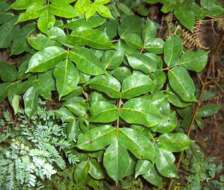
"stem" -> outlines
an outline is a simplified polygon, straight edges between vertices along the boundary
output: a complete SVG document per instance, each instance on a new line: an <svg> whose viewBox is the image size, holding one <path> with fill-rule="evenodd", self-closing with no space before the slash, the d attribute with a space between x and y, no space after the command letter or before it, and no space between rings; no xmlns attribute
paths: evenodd
<svg viewBox="0 0 224 190"><path fill-rule="evenodd" d="M140 53L141 55L144 51L144 47L142 47L140 51Z"/></svg>

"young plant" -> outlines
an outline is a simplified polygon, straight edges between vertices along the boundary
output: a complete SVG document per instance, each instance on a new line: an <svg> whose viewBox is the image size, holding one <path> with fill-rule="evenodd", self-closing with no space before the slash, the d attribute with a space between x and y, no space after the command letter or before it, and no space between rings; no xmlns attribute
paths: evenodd
<svg viewBox="0 0 224 190"><path fill-rule="evenodd" d="M100 188L103 181L114 181L115 185L124 184L123 181L128 178L143 178L148 182L160 188L163 188L163 177L173 178L178 177L175 164L175 153L185 151L192 145L189 137L180 130L178 125L177 108L184 108L197 101L195 85L189 72L201 72L206 65L208 56L208 52L201 50L191 51L184 49L181 38L174 33L165 40L157 37L158 24L146 18L131 14L125 15L121 14L112 1L111 10L106 6L111 0L80 0L76 1L70 0L63 1L55 0L44 1L40 0L31 1L17 0L9 7L20 12L17 22L37 23L36 31L28 36L27 41L32 51L22 64L17 68L2 61L0 75L1 82L0 101L7 97L16 114L20 112L20 99L23 99L25 113L28 118L34 116L38 106L38 98L49 100L53 99L60 102L55 112L66 125L66 137L72 145L72 151L82 155L79 163L76 167L71 169L74 173L75 184L81 189L88 187Z"/></svg>

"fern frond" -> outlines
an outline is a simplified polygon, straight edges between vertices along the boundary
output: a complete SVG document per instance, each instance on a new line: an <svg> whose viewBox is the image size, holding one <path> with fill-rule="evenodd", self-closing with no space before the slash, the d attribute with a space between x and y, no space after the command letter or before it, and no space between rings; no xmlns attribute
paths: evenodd
<svg viewBox="0 0 224 190"><path fill-rule="evenodd" d="M202 23L198 22L197 22L196 26L194 28L193 32L190 32L185 29L180 27L179 29L181 36L183 40L184 46L189 49L193 49L197 48L202 49L208 49L208 47L204 46L201 40L200 35L201 31L200 30L200 24Z"/></svg>

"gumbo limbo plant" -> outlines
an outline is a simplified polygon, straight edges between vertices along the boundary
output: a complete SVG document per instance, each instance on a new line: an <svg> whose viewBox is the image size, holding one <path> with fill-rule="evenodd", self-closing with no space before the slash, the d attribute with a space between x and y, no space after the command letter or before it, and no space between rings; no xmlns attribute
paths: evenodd
<svg viewBox="0 0 224 190"><path fill-rule="evenodd" d="M13 60L16 56L16 64L11 64L6 61L0 61L0 101L7 101L13 109L13 118L19 118L16 126L9 124L11 119L2 119L1 125L3 135L0 139L1 147L5 154L1 156L0 167L6 168L10 166L10 178L5 179L0 177L1 186L7 189L55 189L107 189L108 185L123 186L127 180L134 181L139 185L146 182L158 188L164 189L164 178L178 178L175 163L177 153L185 151L191 146L192 142L181 127L180 123L181 117L176 111L185 108L197 102L196 87L191 76L197 72L201 72L207 64L208 51L200 49L186 49L178 32L174 27L165 39L158 36L159 23L148 18L148 3L155 3L159 2L163 4L162 12L173 14L177 17L177 25L192 31L196 21L215 12L211 9L219 10L218 14L223 14L223 8L215 1L208 1L204 0L199 4L192 0L184 1L158 1L78 0L18 0L8 3L2 0L0 4L0 47L9 53ZM55 102L54 110L49 110L48 102ZM23 179L18 175L22 171L27 175ZM2 161L7 159L10 163L4 165ZM30 163L30 167L25 166Z"/></svg>

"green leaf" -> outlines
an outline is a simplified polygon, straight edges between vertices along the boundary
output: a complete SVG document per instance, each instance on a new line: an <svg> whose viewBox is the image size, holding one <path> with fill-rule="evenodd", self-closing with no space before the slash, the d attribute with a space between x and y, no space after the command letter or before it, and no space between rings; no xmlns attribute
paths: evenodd
<svg viewBox="0 0 224 190"><path fill-rule="evenodd" d="M144 5L146 4L138 4L136 8L136 13L140 15L141 16L145 17L149 15L150 11L147 7L147 6Z"/></svg>
<svg viewBox="0 0 224 190"><path fill-rule="evenodd" d="M48 9L46 9L46 10L42 12L38 20L38 25L37 25L39 30L44 33L46 33L49 29L53 27L56 21L55 17L54 15L50 13Z"/></svg>
<svg viewBox="0 0 224 190"><path fill-rule="evenodd" d="M104 174L100 164L94 159L91 159L89 162L90 167L89 172L90 175L95 179L100 180L104 178Z"/></svg>
<svg viewBox="0 0 224 190"><path fill-rule="evenodd" d="M98 5L96 8L97 13L103 17L108 18L113 18L113 17L110 10L107 6L102 5Z"/></svg>
<svg viewBox="0 0 224 190"><path fill-rule="evenodd" d="M214 16L214 17L222 15L224 13L224 9L222 4L220 4L222 3L216 0L201 0L200 2L202 7L207 10L206 11L206 12L208 16Z"/></svg>
<svg viewBox="0 0 224 190"><path fill-rule="evenodd" d="M163 61L160 56L153 53L149 53L147 52L143 54L152 60L149 61L157 65L157 69L158 68L162 69L163 67Z"/></svg>
<svg viewBox="0 0 224 190"><path fill-rule="evenodd" d="M153 80L155 82L155 86L154 91L157 91L163 88L163 87L166 82L166 78L167 80L165 72L161 71L157 71L151 74L152 81Z"/></svg>
<svg viewBox="0 0 224 190"><path fill-rule="evenodd" d="M158 187L161 187L162 185L162 177L159 175L154 166L150 161L146 160L138 160L135 170L135 178L136 178L140 175L142 175L143 178L150 183Z"/></svg>
<svg viewBox="0 0 224 190"><path fill-rule="evenodd" d="M114 138L113 142L112 143L106 150L104 154L103 162L104 166L105 167L108 174L116 183L124 177L126 176L128 168L129 168L129 162L130 158L128 153L127 151L119 141L118 138Z"/></svg>
<svg viewBox="0 0 224 190"><path fill-rule="evenodd" d="M11 8L17 10L22 10L26 9L29 5L31 0L16 0L15 2L11 4Z"/></svg>
<svg viewBox="0 0 224 190"><path fill-rule="evenodd" d="M143 19L137 16L126 16L122 17L120 22L121 22L120 26L119 27L119 32L120 36L126 33L137 33L135 34L141 35L142 31L142 27L141 27L143 24Z"/></svg>
<svg viewBox="0 0 224 190"><path fill-rule="evenodd" d="M16 78L21 79L25 77L26 77L26 73L25 73L27 69L28 65L28 60L24 59L26 60L22 61L18 68L18 77Z"/></svg>
<svg viewBox="0 0 224 190"><path fill-rule="evenodd" d="M60 28L55 26L55 27L50 28L47 32L48 33L46 33L48 37L52 40L58 41L58 42L62 43L65 39L66 35L63 29Z"/></svg>
<svg viewBox="0 0 224 190"><path fill-rule="evenodd" d="M182 133L168 133L161 135L158 139L159 145L161 148L167 150L171 152L180 152L185 150L189 148L190 146L192 141L190 140L188 136Z"/></svg>
<svg viewBox="0 0 224 190"><path fill-rule="evenodd" d="M1 88L0 93L0 102L2 102L7 96L8 88L10 84L11 83L0 83L0 90Z"/></svg>
<svg viewBox="0 0 224 190"><path fill-rule="evenodd" d="M77 147L80 149L90 151L95 151L105 149L103 148L110 144L111 144L112 140L114 136L114 128L108 125L100 127L96 127L88 131L84 134L81 134L78 139Z"/></svg>
<svg viewBox="0 0 224 190"><path fill-rule="evenodd" d="M117 8L121 10L119 11L121 11L126 15L134 15L133 11L125 4L120 2L117 2Z"/></svg>
<svg viewBox="0 0 224 190"><path fill-rule="evenodd" d="M91 94L90 100L91 102L92 103L100 101L107 101L107 100L103 95L103 94L93 91Z"/></svg>
<svg viewBox="0 0 224 190"><path fill-rule="evenodd" d="M56 116L57 116L64 122L66 122L75 123L74 116L67 108L63 107L62 107L59 109L55 110ZM68 128L72 128L71 127L73 128L73 125L72 125ZM67 130L70 131L71 131L71 129Z"/></svg>
<svg viewBox="0 0 224 190"><path fill-rule="evenodd" d="M102 61L105 66L105 68L112 69L114 69L118 67L122 64L124 57L124 49L122 47L120 41L117 45L116 50L109 50L105 52L104 56Z"/></svg>
<svg viewBox="0 0 224 190"><path fill-rule="evenodd" d="M150 40L156 37L157 31L157 27L158 27L156 23L150 20L147 20L143 30L143 34L144 44L145 44Z"/></svg>
<svg viewBox="0 0 224 190"><path fill-rule="evenodd" d="M63 1L53 0L51 4L49 6L50 11L53 15L65 18L72 18L76 16L76 13L74 8L72 7L74 6L68 5L70 4Z"/></svg>
<svg viewBox="0 0 224 190"><path fill-rule="evenodd" d="M76 89L79 82L80 76L79 78L79 73L73 64L73 63L67 59L63 62L59 63L56 67L54 71L54 75L56 80L56 84L57 90L59 94L59 98L63 97L63 96L67 95Z"/></svg>
<svg viewBox="0 0 224 190"><path fill-rule="evenodd" d="M43 34L36 34L38 35L33 35L29 36L27 40L28 40L29 45L36 50L40 51L46 48L51 46L55 46L57 43L49 38Z"/></svg>
<svg viewBox="0 0 224 190"><path fill-rule="evenodd" d="M8 86L8 96L18 95L22 95L26 90L32 86L34 82L34 78L31 78L27 80L22 82L21 81L17 81L9 84L11 85Z"/></svg>
<svg viewBox="0 0 224 190"><path fill-rule="evenodd" d="M123 35L122 33L121 39L122 39L130 46L134 48L136 48L141 49L143 46L143 42L141 36L135 33L124 33Z"/></svg>
<svg viewBox="0 0 224 190"><path fill-rule="evenodd" d="M14 34L14 30L16 19L16 17L14 17L12 18L8 21L2 25L1 24L0 31L0 48L7 48L9 47L12 40L13 40Z"/></svg>
<svg viewBox="0 0 224 190"><path fill-rule="evenodd" d="M55 91L55 80L54 82L52 71L48 71L48 72L38 74L38 77L37 86L34 87L38 90L38 94L39 94L44 98L48 100L52 99L51 98L51 93L54 89Z"/></svg>
<svg viewBox="0 0 224 190"><path fill-rule="evenodd" d="M115 78L122 82L123 80L132 74L130 69L127 67L119 67L115 69L110 73L115 77Z"/></svg>
<svg viewBox="0 0 224 190"><path fill-rule="evenodd" d="M36 112L38 103L38 95L34 87L30 87L25 93L23 97L25 109L25 112L28 117L32 117L32 115Z"/></svg>
<svg viewBox="0 0 224 190"><path fill-rule="evenodd" d="M95 3L98 4L104 5L109 3L113 0L96 0Z"/></svg>
<svg viewBox="0 0 224 190"><path fill-rule="evenodd" d="M76 11L78 15L84 15L90 6L91 5L91 1L89 0L78 0L75 5L75 11Z"/></svg>
<svg viewBox="0 0 224 190"><path fill-rule="evenodd" d="M118 34L118 20L114 19L115 20L109 20L105 23L105 27L104 30L107 34L110 39L114 39Z"/></svg>
<svg viewBox="0 0 224 190"><path fill-rule="evenodd" d="M176 128L177 126L177 121L175 112L160 112L157 117L158 118L155 118L158 124L153 127L152 130L152 131L162 133L166 133L170 132Z"/></svg>
<svg viewBox="0 0 224 190"><path fill-rule="evenodd" d="M43 72L48 70L52 68L65 58L66 54L65 50L59 47L55 46L51 46L44 49L43 50L36 53L32 56L29 62L29 64L27 72Z"/></svg>
<svg viewBox="0 0 224 190"><path fill-rule="evenodd" d="M158 38L153 38L155 39L149 39L148 41L144 42L144 49L145 49L149 52L159 54L163 53L163 51L164 41L162 39Z"/></svg>
<svg viewBox="0 0 224 190"><path fill-rule="evenodd" d="M77 184L83 184L81 183L85 184L87 180L89 171L90 169L90 165L88 161L83 161L79 163L76 167L74 173L74 180L75 180Z"/></svg>
<svg viewBox="0 0 224 190"><path fill-rule="evenodd" d="M114 47L114 46L110 40L106 33L96 29L88 29L90 30L78 31L73 31L71 34L68 39L69 43L73 44L74 45L80 45L84 46L85 45L93 48L100 49L113 49Z"/></svg>
<svg viewBox="0 0 224 190"><path fill-rule="evenodd" d="M143 125L147 127L152 127L152 130L158 132L163 133L172 131L176 126L176 117L175 112L171 112L170 108L165 96L164 96L160 93L159 93L152 96L147 96L139 98L132 99L125 103L123 107L121 108L120 112L120 116L127 122L133 124L139 124ZM159 107L160 109L157 108Z"/></svg>
<svg viewBox="0 0 224 190"><path fill-rule="evenodd" d="M44 1L36 1L29 3L29 5L24 13L21 13L17 21L17 23L19 23L35 19L39 17L44 9L45 9L43 2Z"/></svg>
<svg viewBox="0 0 224 190"><path fill-rule="evenodd" d="M199 110L197 114L197 116L202 117L208 117L212 116L220 111L223 107L223 105L215 104L209 104L202 106Z"/></svg>
<svg viewBox="0 0 224 190"><path fill-rule="evenodd" d="M11 49L11 55L18 55L26 51L29 51L29 46L28 48L27 39L28 35L35 30L35 25L33 23L25 25L21 29L20 27L16 27L14 31L15 33L13 40L13 42L10 49Z"/></svg>
<svg viewBox="0 0 224 190"><path fill-rule="evenodd" d="M0 10L4 12L10 9L10 4L1 0L0 5Z"/></svg>
<svg viewBox="0 0 224 190"><path fill-rule="evenodd" d="M73 98L69 98L68 101L67 99L64 105L67 108L74 114L79 117L84 117L86 116L87 108L86 102L84 101L85 100L79 97L71 97Z"/></svg>
<svg viewBox="0 0 224 190"><path fill-rule="evenodd" d="M154 84L152 80L146 75L143 74L139 72L135 72L130 76L129 76L125 79L124 80L122 84L122 96L123 98L128 99L141 95L145 94L153 90L154 86Z"/></svg>
<svg viewBox="0 0 224 190"><path fill-rule="evenodd" d="M87 10L85 14L85 16L87 20L96 14L96 10L97 6L96 7L95 3L91 3Z"/></svg>
<svg viewBox="0 0 224 190"><path fill-rule="evenodd" d="M125 103L120 111L120 115L122 119L123 119L127 122L133 124L139 124L143 125L147 127L151 127L156 125L157 123L158 125L158 109L154 106L150 104L150 101L144 98L137 98L129 100Z"/></svg>
<svg viewBox="0 0 224 190"><path fill-rule="evenodd" d="M76 142L76 141L78 134L78 130L79 130L77 121L76 121L74 117L68 124L67 122L66 129L66 133L69 141ZM68 122L68 119L67 120Z"/></svg>
<svg viewBox="0 0 224 190"><path fill-rule="evenodd" d="M177 125L177 121L175 112L172 111L168 102L167 98L164 93L160 92L157 92L152 95L147 97L147 98L151 105L157 108L159 107L160 109L158 110L157 117L157 125L155 125L152 129L154 132L167 133L172 131ZM155 110L153 113L156 114ZM156 117L155 118L156 120Z"/></svg>
<svg viewBox="0 0 224 190"><path fill-rule="evenodd" d="M90 119L91 122L106 123L112 122L118 119L119 116L118 111L116 106L108 102L104 101L96 101L92 103L90 109L91 116Z"/></svg>
<svg viewBox="0 0 224 190"><path fill-rule="evenodd" d="M155 147L153 143L151 141L148 135L141 131L136 129L126 128L121 128L120 131L121 133L119 138L119 142L129 150L133 154L139 159L143 159L150 160L154 162L156 157L155 153Z"/></svg>
<svg viewBox="0 0 224 190"><path fill-rule="evenodd" d="M106 21L105 19L99 16L95 16L91 17L91 18L87 20L84 18L80 18L74 19L68 23L66 24L66 28L67 27L72 30L82 31L96 28L104 24Z"/></svg>
<svg viewBox="0 0 224 190"><path fill-rule="evenodd" d="M156 61L152 58L143 54L137 53L134 53L126 55L127 57L127 59L129 64L133 69L141 71L147 74L152 73L150 72L155 72L157 68L157 61Z"/></svg>
<svg viewBox="0 0 224 190"><path fill-rule="evenodd" d="M173 105L177 107L182 108L186 107L190 105L190 103L183 102L179 97L170 90L169 90L167 91L166 91L168 99L169 102Z"/></svg>
<svg viewBox="0 0 224 190"><path fill-rule="evenodd" d="M175 160L175 156L170 152L166 150L162 149L159 149L158 152L157 159L155 160L156 166L160 174L164 176L164 177L168 177L172 178L177 177L177 173L175 163L174 165Z"/></svg>
<svg viewBox="0 0 224 190"><path fill-rule="evenodd" d="M164 48L164 57L165 63L169 66L175 66L177 63L179 56L182 54L183 48L181 40L178 36L174 35L172 36L171 36L165 41Z"/></svg>
<svg viewBox="0 0 224 190"><path fill-rule="evenodd" d="M17 79L17 71L15 66L13 65L8 64L10 63L6 63L2 61L0 61L0 79L5 82L9 82L14 81Z"/></svg>
<svg viewBox="0 0 224 190"><path fill-rule="evenodd" d="M191 70L197 72L201 72L205 67L207 63L208 59L208 52L201 50L196 50L198 51L187 52L183 54L180 60L180 62L179 64L189 70Z"/></svg>
<svg viewBox="0 0 224 190"><path fill-rule="evenodd" d="M175 15L182 25L186 27L188 30L192 31L193 28L195 24L196 20L194 11L191 7L191 4L187 3L182 3L181 5L177 6L177 7L174 12Z"/></svg>
<svg viewBox="0 0 224 190"><path fill-rule="evenodd" d="M13 19L15 22L17 17L14 15L15 14L5 12L5 13L0 15L0 24L3 25L3 24L8 22Z"/></svg>
<svg viewBox="0 0 224 190"><path fill-rule="evenodd" d="M119 81L117 79L110 75L99 75L101 76L96 76L96 77L89 81L89 83L88 83L90 87L106 94L110 97L113 98L120 98L121 95L120 94L121 85Z"/></svg>
<svg viewBox="0 0 224 190"><path fill-rule="evenodd" d="M156 38L157 30L157 24L154 22L148 19L143 30L144 49L145 49L150 52L154 53L159 54L163 52L164 41L162 39L158 38Z"/></svg>
<svg viewBox="0 0 224 190"><path fill-rule="evenodd" d="M94 55L93 51L90 50L86 48L76 48L72 50L74 51L70 51L69 53L69 57L76 65L79 70L84 73L90 75L100 75L104 73L105 72L101 64L100 65L100 60Z"/></svg>
<svg viewBox="0 0 224 190"><path fill-rule="evenodd" d="M10 101L10 103L13 109L15 116L20 110L20 96L18 95L14 95Z"/></svg>
<svg viewBox="0 0 224 190"><path fill-rule="evenodd" d="M181 99L187 102L191 102L196 101L195 94L195 86L193 81L186 69L182 67L178 66L169 71L168 73L169 83L172 89L179 95Z"/></svg>

